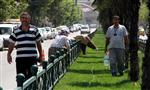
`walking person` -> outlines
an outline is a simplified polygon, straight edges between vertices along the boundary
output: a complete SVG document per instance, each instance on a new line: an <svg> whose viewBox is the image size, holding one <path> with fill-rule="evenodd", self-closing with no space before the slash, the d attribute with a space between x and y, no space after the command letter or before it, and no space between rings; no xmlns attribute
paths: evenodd
<svg viewBox="0 0 150 90"><path fill-rule="evenodd" d="M42 54L41 37L41 36L36 27L32 25L30 25L30 21L31 17L30 16L27 12L23 12L20 16L21 25L14 28L14 30L9 39L10 42L7 55L7 60L10 65L12 62L12 58L11 54L15 46L16 48L16 70L18 75L18 73L22 73L24 74L26 79L27 79L32 76L31 73L30 69L32 65L36 64L37 62L37 58L39 53L39 58L42 60L43 59Z"/></svg>
<svg viewBox="0 0 150 90"><path fill-rule="evenodd" d="M124 66L125 50L125 46L128 45L128 33L124 25L121 25L119 24L120 18L119 16L113 16L113 25L109 27L106 33L106 40L105 51L106 53L108 49L109 50L110 66L112 76L117 76L117 74L118 72L121 77L123 74Z"/></svg>

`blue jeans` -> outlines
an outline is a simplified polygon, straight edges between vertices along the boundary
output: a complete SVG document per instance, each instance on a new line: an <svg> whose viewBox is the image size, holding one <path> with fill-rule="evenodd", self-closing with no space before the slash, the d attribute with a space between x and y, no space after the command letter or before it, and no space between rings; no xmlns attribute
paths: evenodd
<svg viewBox="0 0 150 90"><path fill-rule="evenodd" d="M109 52L110 64L110 68L112 73L113 73L116 72L114 73L120 72L118 73L123 72L124 68L124 62L125 54L125 50L123 49L115 48L111 48L110 50L109 48Z"/></svg>

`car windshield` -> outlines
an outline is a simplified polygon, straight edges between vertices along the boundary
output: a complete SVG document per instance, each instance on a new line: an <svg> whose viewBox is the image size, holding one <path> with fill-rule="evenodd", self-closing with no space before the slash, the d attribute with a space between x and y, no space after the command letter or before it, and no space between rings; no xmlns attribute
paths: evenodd
<svg viewBox="0 0 150 90"><path fill-rule="evenodd" d="M88 27L82 27L82 29L88 29Z"/></svg>
<svg viewBox="0 0 150 90"><path fill-rule="evenodd" d="M11 28L9 27L0 27L0 32L1 36L3 34L9 34L9 36L12 32Z"/></svg>

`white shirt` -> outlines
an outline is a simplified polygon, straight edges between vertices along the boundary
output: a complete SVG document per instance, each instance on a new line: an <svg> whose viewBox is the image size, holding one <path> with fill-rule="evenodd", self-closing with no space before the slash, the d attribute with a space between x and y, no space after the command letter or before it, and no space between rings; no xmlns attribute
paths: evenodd
<svg viewBox="0 0 150 90"><path fill-rule="evenodd" d="M109 27L106 34L106 37L110 38L109 48L108 46L109 50L111 48L118 48L125 49L124 40L124 38L127 34L128 36L128 33L125 27L126 26L120 25L119 24L118 28L114 28L114 25L113 25Z"/></svg>
<svg viewBox="0 0 150 90"><path fill-rule="evenodd" d="M139 35L139 39L143 40L147 40L148 39L147 35Z"/></svg>
<svg viewBox="0 0 150 90"><path fill-rule="evenodd" d="M52 42L51 46L50 47L63 48L65 46L70 47L69 42L69 38L68 40L67 36L63 35L57 35L53 41Z"/></svg>

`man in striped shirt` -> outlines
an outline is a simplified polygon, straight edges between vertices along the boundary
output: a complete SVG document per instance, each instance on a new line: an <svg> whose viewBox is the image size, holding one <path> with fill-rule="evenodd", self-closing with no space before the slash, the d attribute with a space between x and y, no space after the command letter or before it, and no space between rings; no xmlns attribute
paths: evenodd
<svg viewBox="0 0 150 90"><path fill-rule="evenodd" d="M13 49L15 46L16 45L17 54L16 59L16 68L17 74L19 73L23 73L27 79L28 78L31 77L31 73L30 69L32 65L36 64L38 55L38 53L39 51L39 58L42 59L42 51L41 40L41 36L36 27L31 25L30 24L30 16L27 12L23 12L20 17L21 25L14 28L14 30L10 37L9 41L10 41L9 47L7 55L7 59L9 64L13 63L12 62L12 59L11 54L13 50ZM38 48L38 52L37 51Z"/></svg>

